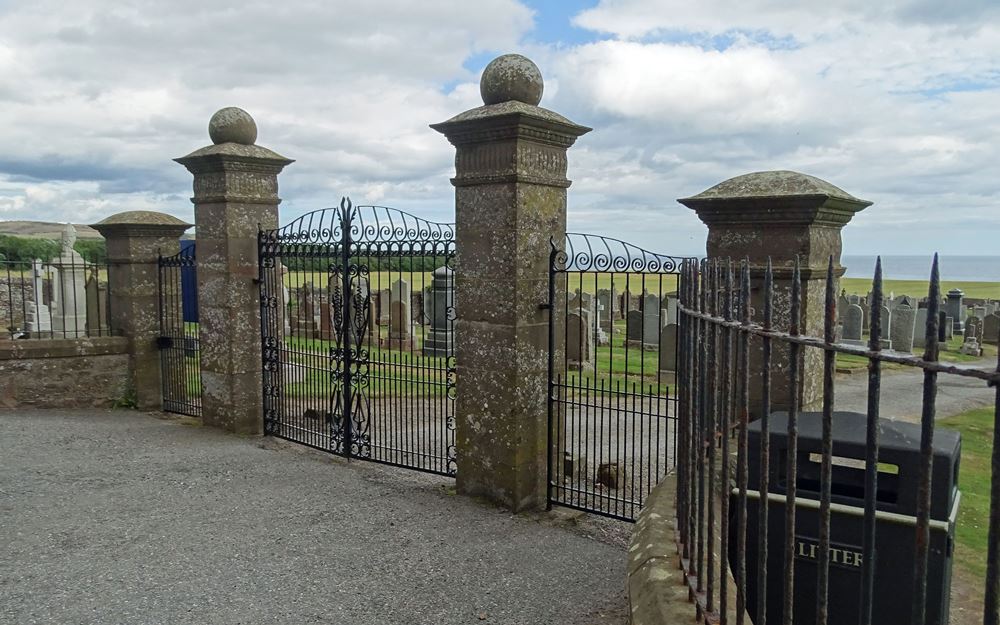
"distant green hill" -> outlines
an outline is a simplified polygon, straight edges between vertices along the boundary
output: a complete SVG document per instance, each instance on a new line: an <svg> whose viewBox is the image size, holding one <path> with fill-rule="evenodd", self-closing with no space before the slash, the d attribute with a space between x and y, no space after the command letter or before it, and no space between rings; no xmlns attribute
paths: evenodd
<svg viewBox="0 0 1000 625"><path fill-rule="evenodd" d="M6 235L35 238L42 238L60 241L65 226L63 223L35 221L0 221L0 235ZM78 239L102 239L101 235L88 225L75 224Z"/></svg>

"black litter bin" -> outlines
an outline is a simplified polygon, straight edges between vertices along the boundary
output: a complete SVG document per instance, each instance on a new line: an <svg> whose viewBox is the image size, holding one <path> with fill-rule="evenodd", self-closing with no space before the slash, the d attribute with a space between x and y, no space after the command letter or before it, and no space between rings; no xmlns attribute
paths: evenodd
<svg viewBox="0 0 1000 625"><path fill-rule="evenodd" d="M915 571L915 528L920 467L920 425L880 419L880 439L876 534L876 562L873 599L873 622L883 625L910 623ZM831 494L831 541L828 614L830 623L858 623L861 606L865 479L866 415L852 412L835 412L833 419L833 464ZM816 621L822 428L822 413L802 413L798 425L794 622L798 625L812 624ZM931 492L931 521L926 616L927 625L946 625L948 619L955 522L961 493L957 489L961 440L958 432L936 429L934 437ZM766 611L768 623L781 623L783 614L783 588L787 447L787 413L776 413L770 418L771 438L769 489L768 546ZM749 425L747 528L747 609L752 619L757 617L757 576L760 492L760 421ZM730 497L729 561L735 568L738 494L734 489Z"/></svg>

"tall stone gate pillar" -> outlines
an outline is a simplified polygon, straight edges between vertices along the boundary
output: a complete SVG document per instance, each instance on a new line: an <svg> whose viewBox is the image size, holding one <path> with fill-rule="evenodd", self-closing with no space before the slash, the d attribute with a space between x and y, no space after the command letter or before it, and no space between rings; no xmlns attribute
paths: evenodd
<svg viewBox="0 0 1000 625"><path fill-rule="evenodd" d="M92 226L105 238L108 258L109 320L111 332L129 338L130 383L139 409L156 410L161 408L162 400L161 361L156 341L160 333L158 255L171 255L179 252L179 239L191 225L167 214L148 211L129 211L113 215Z"/></svg>
<svg viewBox="0 0 1000 625"><path fill-rule="evenodd" d="M484 105L431 127L445 135L456 148L456 232L458 251L455 282L457 391L456 412L457 479L459 492L486 498L515 511L546 505L547 430L547 317L541 305L547 302L550 237L562 243L566 228L567 150L588 129L539 106L544 81L534 63L521 55L504 55L489 63L480 81Z"/></svg>
<svg viewBox="0 0 1000 625"><path fill-rule="evenodd" d="M707 258L730 259L737 265L744 258L749 258L752 302L757 322L762 321L763 301L763 280L768 258L772 259L774 282L774 327L787 332L789 326L789 306L794 263L797 255L800 260L802 305L802 334L823 337L826 281L829 258L833 256L835 281L845 273L840 263L842 245L841 230L856 213L871 205L820 179L793 171L771 171L747 174L727 180L693 197L677 200L693 210L708 227ZM804 410L817 407L822 400L823 368L822 351L815 349L804 349L801 405ZM773 350L771 406L773 411L788 410L792 393L788 383L788 350L780 345ZM761 394L761 347L759 339L751 342L750 397L752 414L758 417Z"/></svg>
<svg viewBox="0 0 1000 625"><path fill-rule="evenodd" d="M209 131L213 144L176 160L193 174L197 256L200 355L203 394L202 407L204 423L239 433L259 434L262 429L262 363L260 337L260 307L258 289L258 228L273 229L278 226L278 175L292 160L255 144L257 129L254 120L243 110L231 107L219 110L210 120Z"/></svg>

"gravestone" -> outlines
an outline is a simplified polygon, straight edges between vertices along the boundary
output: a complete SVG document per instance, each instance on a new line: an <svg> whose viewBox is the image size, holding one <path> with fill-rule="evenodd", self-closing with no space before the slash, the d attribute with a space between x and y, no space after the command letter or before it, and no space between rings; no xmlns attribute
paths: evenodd
<svg viewBox="0 0 1000 625"><path fill-rule="evenodd" d="M57 286L54 290L55 298L51 306L52 320L52 330L55 335L62 338L72 338L85 336L87 328L85 282L85 266L82 257L73 248L76 238L75 226L67 224L63 232L61 254L49 263L56 273Z"/></svg>
<svg viewBox="0 0 1000 625"><path fill-rule="evenodd" d="M309 338L313 338L316 332L316 324L315 313L316 309L313 288L307 283L300 289L298 306L297 308L294 327L296 332L300 337Z"/></svg>
<svg viewBox="0 0 1000 625"><path fill-rule="evenodd" d="M963 304L964 292L959 289L953 289L948 292L945 307L946 315L952 318L953 328L953 332L963 332L964 328L964 317L965 309Z"/></svg>
<svg viewBox="0 0 1000 625"><path fill-rule="evenodd" d="M619 311L620 305L617 295L613 290L607 289L599 289L597 295L597 302L599 307L603 309L598 319L600 328L605 332L611 336L614 332L613 324Z"/></svg>
<svg viewBox="0 0 1000 625"><path fill-rule="evenodd" d="M983 343L985 344L998 345L998 332L1000 332L1000 315L995 312L986 316L983 323Z"/></svg>
<svg viewBox="0 0 1000 625"><path fill-rule="evenodd" d="M882 305L879 311L881 323L881 332L880 347L883 349L892 349L891 332L892 318L892 314L888 306Z"/></svg>
<svg viewBox="0 0 1000 625"><path fill-rule="evenodd" d="M381 326L385 326L389 325L390 317L390 313L391 293L390 289L382 289L377 293L378 325Z"/></svg>
<svg viewBox="0 0 1000 625"><path fill-rule="evenodd" d="M410 298L391 301L389 316L390 320L388 337L382 341L382 346L394 350L412 351L414 347L414 339L410 325L412 321L409 304Z"/></svg>
<svg viewBox="0 0 1000 625"><path fill-rule="evenodd" d="M916 311L913 343L913 347L916 348L922 349L926 347L926 327L928 315L928 308L920 308Z"/></svg>
<svg viewBox="0 0 1000 625"><path fill-rule="evenodd" d="M912 352L914 344L914 336L916 317L916 312L913 307L906 303L898 303L892 314L890 339L893 347L896 351L904 352L908 353Z"/></svg>
<svg viewBox="0 0 1000 625"><path fill-rule="evenodd" d="M92 336L103 336L109 334L107 307L107 287L99 282L97 268L94 267L85 284L86 298L87 333Z"/></svg>
<svg viewBox="0 0 1000 625"><path fill-rule="evenodd" d="M842 342L851 345L857 345L862 346L866 343L862 340L864 321L864 311L860 305L856 304L848 304L844 317L842 332Z"/></svg>
<svg viewBox="0 0 1000 625"><path fill-rule="evenodd" d="M676 371L677 353L677 335L678 325L675 323L670 323L661 330L659 346L659 371Z"/></svg>
<svg viewBox="0 0 1000 625"><path fill-rule="evenodd" d="M331 314L331 306L329 302L322 302L319 307L320 311L319 339L330 341L335 339L334 321Z"/></svg>
<svg viewBox="0 0 1000 625"><path fill-rule="evenodd" d="M442 266L433 272L432 283L429 294L425 294L425 313L430 317L430 326L423 347L423 355L428 356L448 356L454 354L454 336L451 318L454 313L454 273L450 268Z"/></svg>
<svg viewBox="0 0 1000 625"><path fill-rule="evenodd" d="M984 333L983 330L983 323L978 316L972 316L967 318L965 326L964 337L965 339L974 338L980 345L982 342Z"/></svg>
<svg viewBox="0 0 1000 625"><path fill-rule="evenodd" d="M841 320L845 320L847 316L848 307L852 304L844 292L843 291L839 297L838 295L837 304L837 318Z"/></svg>
<svg viewBox="0 0 1000 625"><path fill-rule="evenodd" d="M987 310L986 306L982 305L977 306L973 307L973 314L981 320L985 318L987 314Z"/></svg>
<svg viewBox="0 0 1000 625"><path fill-rule="evenodd" d="M286 277L289 272L289 268L283 264L280 265L281 287L282 300L280 309L281 311L281 325L283 332L283 336L287 336L291 334L291 325L289 312L290 298L289 289L287 285Z"/></svg>
<svg viewBox="0 0 1000 625"><path fill-rule="evenodd" d="M661 309L660 299L654 295L644 295L642 308L643 320L642 343L643 349L657 349L659 344L660 332L667 320Z"/></svg>
<svg viewBox="0 0 1000 625"><path fill-rule="evenodd" d="M32 262L32 273L33 303L27 313L26 328L33 337L43 337L50 336L52 328L51 323L50 309L44 302L44 279L45 273L42 261L37 259Z"/></svg>
<svg viewBox="0 0 1000 625"><path fill-rule="evenodd" d="M633 345L641 345L643 337L643 313L638 310L629 310L627 314L626 323L626 338L625 342L626 346Z"/></svg>
<svg viewBox="0 0 1000 625"><path fill-rule="evenodd" d="M566 356L568 367L579 370L588 368L592 365L593 353L593 329L590 324L590 318L587 312L578 310L577 312L568 312L566 320Z"/></svg>
<svg viewBox="0 0 1000 625"><path fill-rule="evenodd" d="M945 331L944 340L949 341L954 337L954 319L948 315L945 319L946 326Z"/></svg>

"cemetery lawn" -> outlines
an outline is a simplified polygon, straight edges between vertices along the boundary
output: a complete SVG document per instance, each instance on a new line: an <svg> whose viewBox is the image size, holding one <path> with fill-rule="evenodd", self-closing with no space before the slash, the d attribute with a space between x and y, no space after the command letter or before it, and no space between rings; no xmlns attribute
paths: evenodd
<svg viewBox="0 0 1000 625"><path fill-rule="evenodd" d="M960 335L954 337L941 347L939 354L940 361L958 363L975 362L985 358L997 358L997 347L989 344L983 346L983 356L979 357L958 353L963 341ZM859 355L838 353L836 360L837 369L856 370L865 370L868 365L868 358ZM900 369L905 366L891 363L883 363L882 370ZM915 348L913 355L922 357L924 351L920 348Z"/></svg>
<svg viewBox="0 0 1000 625"><path fill-rule="evenodd" d="M959 288L964 292L966 297L1000 299L1000 283L992 282L957 281L942 281L941 288L942 295L955 288ZM884 280L883 289L886 294L892 292L898 295L904 294L920 298L926 296L928 292L928 281L914 280ZM840 278L841 288L845 289L850 294L866 295L871 289L871 279L863 278Z"/></svg>
<svg viewBox="0 0 1000 625"><path fill-rule="evenodd" d="M598 290L614 288L619 294L627 289L636 294L641 293L645 287L649 292L666 294L677 291L677 274L655 274L588 273L570 272L565 275L568 282L568 292L574 292L578 287L583 292L596 294ZM397 271L372 271L369 275L369 283L373 289L388 289L392 283L401 278L408 282L413 292L417 292L431 285L432 277L430 272L410 271ZM329 273L320 271L290 271L284 278L285 285L290 288L298 288L307 283L325 289L329 279Z"/></svg>
<svg viewBox="0 0 1000 625"><path fill-rule="evenodd" d="M956 531L956 566L964 569L977 579L985 579L989 511L990 503L991 457L994 422L993 408L979 408L937 421L940 426L959 431L962 436L962 451L960 467L959 486L962 493Z"/></svg>

